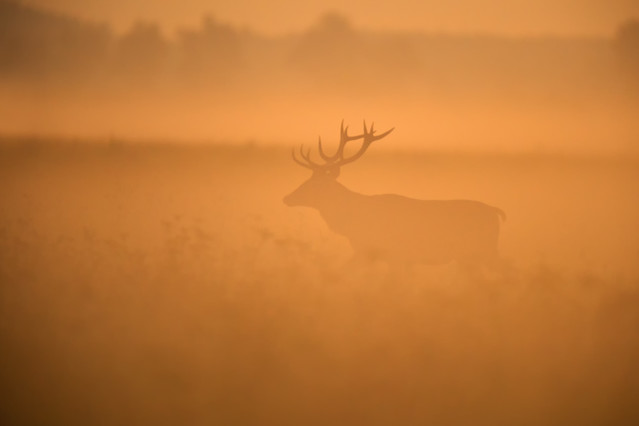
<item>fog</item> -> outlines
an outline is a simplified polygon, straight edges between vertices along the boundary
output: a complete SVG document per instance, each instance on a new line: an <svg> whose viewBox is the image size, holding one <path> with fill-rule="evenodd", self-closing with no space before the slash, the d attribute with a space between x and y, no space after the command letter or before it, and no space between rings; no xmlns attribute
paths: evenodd
<svg viewBox="0 0 639 426"><path fill-rule="evenodd" d="M89 2L78 0L24 0L31 4L94 21L108 21L118 33L124 31L136 20L142 18L160 22L167 31L171 32L182 27L196 25L203 13L212 13L241 27L249 27L269 35L281 35L287 33L303 31L322 14L332 10L352 17L358 26L374 30L411 31L427 29L446 32L473 32L517 35L530 34L589 35L610 36L614 27L621 21L639 13L639 4L632 0L460 0L449 2L426 2L411 0L399 0L389 3L366 0L308 0L302 3L291 0L274 0L268 3L257 0L215 1L201 0L93 0Z"/></svg>
<svg viewBox="0 0 639 426"><path fill-rule="evenodd" d="M0 2L0 342L1 424L387 425L396 424L496 425L634 424L638 422L639 358L639 218L638 21L620 21L612 36L519 36L368 30L355 26L347 15L326 14L303 31L269 35L209 18L169 36L156 23L139 23L120 33L104 25L11 2ZM303 190L304 200L288 195Z"/></svg>
<svg viewBox="0 0 639 426"><path fill-rule="evenodd" d="M318 18L310 27L297 33L270 36L204 15L196 26L179 28L174 34L166 34L159 23L139 20L120 35L106 26L5 1L1 3L5 41L0 46L0 111L3 117L0 130L4 135L28 135L106 140L111 139L276 144L290 146L333 131L339 121L379 120L398 129L390 149L469 149L475 151L545 151L636 152L639 131L636 119L639 71L637 21L621 21L612 30L614 36L508 36L458 33L370 31L356 27L349 17L331 12Z"/></svg>
<svg viewBox="0 0 639 426"><path fill-rule="evenodd" d="M286 149L112 145L52 144L6 145L2 152L2 224L0 238L0 271L2 280L3 414L13 424L231 423L236 424L422 424L426 422L453 424L628 424L636 420L638 300L637 161L523 156L488 156L370 152L357 163L343 167L340 182L355 191L367 194L390 192L422 199L473 198L504 209L509 217L500 227L500 267L470 271L456 262L439 266L414 264L399 270L381 260L352 264L349 240L331 231L315 209L286 206L280 201L310 175L291 161Z"/></svg>

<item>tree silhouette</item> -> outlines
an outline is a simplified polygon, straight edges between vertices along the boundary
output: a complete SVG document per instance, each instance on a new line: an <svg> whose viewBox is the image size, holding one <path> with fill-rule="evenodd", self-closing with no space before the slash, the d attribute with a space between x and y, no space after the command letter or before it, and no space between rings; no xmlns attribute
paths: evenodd
<svg viewBox="0 0 639 426"><path fill-rule="evenodd" d="M361 36L353 28L349 20L344 16L331 12L321 17L318 22L303 34L290 56L291 65L309 79L323 86L332 86L339 89L353 85L360 77L355 70L360 70L364 67L362 62L367 55L364 50Z"/></svg>
<svg viewBox="0 0 639 426"><path fill-rule="evenodd" d="M170 47L168 42L164 37L158 25L154 23L144 22L136 22L127 33L126 33L118 40L116 56L119 70L126 79L133 79L143 81L151 81L159 76L166 68L168 60Z"/></svg>
<svg viewBox="0 0 639 426"><path fill-rule="evenodd" d="M107 59L108 46L112 39L112 35L108 27L84 22L65 16L42 11L21 3L4 1L0 1L0 74L17 78L44 81L64 79L71 77L75 83L102 68Z"/></svg>
<svg viewBox="0 0 639 426"><path fill-rule="evenodd" d="M328 12L321 17L316 25L311 29L310 33L320 35L323 37L334 37L341 38L353 35L354 31L353 27L349 19L345 16L335 12Z"/></svg>
<svg viewBox="0 0 639 426"><path fill-rule="evenodd" d="M242 64L242 46L240 34L233 27L219 22L210 16L205 16L202 21L202 27L198 30L182 30L179 34L178 40L181 59L181 68L183 73L192 81L198 84L205 83L218 83L227 82L240 68Z"/></svg>
<svg viewBox="0 0 639 426"><path fill-rule="evenodd" d="M373 85L380 87L406 77L418 69L418 61L415 53L406 39L358 31L353 26L348 18L336 13L332 12L326 14L307 32L303 35L290 57L291 65L309 79L326 89L367 91Z"/></svg>
<svg viewBox="0 0 639 426"><path fill-rule="evenodd" d="M629 72L635 81L636 80L639 84L639 20L633 19L623 23L618 29L614 41L616 49L620 59L621 64L626 72Z"/></svg>

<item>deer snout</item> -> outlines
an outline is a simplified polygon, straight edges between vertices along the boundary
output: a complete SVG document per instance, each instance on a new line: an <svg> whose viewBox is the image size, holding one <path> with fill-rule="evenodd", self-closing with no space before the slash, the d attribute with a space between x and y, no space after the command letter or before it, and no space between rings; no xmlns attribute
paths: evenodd
<svg viewBox="0 0 639 426"><path fill-rule="evenodd" d="M301 197L298 191L295 191L285 196L283 199L284 204L288 206L298 206L305 205L304 200L303 202L303 197Z"/></svg>

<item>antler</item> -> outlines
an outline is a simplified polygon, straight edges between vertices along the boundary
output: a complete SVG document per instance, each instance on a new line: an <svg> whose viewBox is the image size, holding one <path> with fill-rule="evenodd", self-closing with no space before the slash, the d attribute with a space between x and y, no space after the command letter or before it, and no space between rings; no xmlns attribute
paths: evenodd
<svg viewBox="0 0 639 426"><path fill-rule="evenodd" d="M348 126L344 127L344 120L342 120L340 127L340 143L338 147L337 152L332 156L326 156L322 148L321 136L319 139L319 153L322 158L328 163L332 163L342 158L343 158L343 151L346 143L352 140L356 140L364 137L364 134L352 136L348 136Z"/></svg>
<svg viewBox="0 0 639 426"><path fill-rule="evenodd" d="M324 165L317 164L310 159L310 147L305 154L303 150L303 143L299 149L301 157L307 162L305 163L298 159L295 154L295 149L292 150L292 157L295 162L304 167L314 170L316 170L324 167Z"/></svg>
<svg viewBox="0 0 639 426"><path fill-rule="evenodd" d="M335 164L340 166L354 161L361 157L366 151L371 144L375 141L383 138L392 132L395 128L392 128L381 134L375 137L374 123L372 123L370 129L367 130L366 122L364 120L363 125L364 134L359 137L363 137L363 141L362 145L357 153L348 158L344 158L343 153L343 147L341 147L340 160Z"/></svg>
<svg viewBox="0 0 639 426"><path fill-rule="evenodd" d="M309 169L316 170L331 167L339 167L354 161L361 157L372 143L377 140L381 139L391 133L395 129L393 128L379 135L375 136L374 123L371 124L370 129L368 129L365 120L363 123L363 133L358 135L348 136L348 126L344 127L343 119L340 128L340 142L337 150L335 154L331 156L325 154L322 147L321 136L318 142L318 151L320 156L325 162L325 164L318 164L310 159L310 148L305 154L303 150L303 144L300 148L300 154L306 163L299 160L295 155L295 150L293 150L293 158L295 162ZM363 139L363 143L357 153L347 158L344 157L344 150L347 142L358 139Z"/></svg>

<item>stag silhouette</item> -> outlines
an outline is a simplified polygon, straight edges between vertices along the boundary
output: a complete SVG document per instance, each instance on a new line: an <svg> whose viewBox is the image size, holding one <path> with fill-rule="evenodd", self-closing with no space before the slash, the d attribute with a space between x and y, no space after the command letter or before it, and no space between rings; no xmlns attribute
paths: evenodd
<svg viewBox="0 0 639 426"><path fill-rule="evenodd" d="M318 152L324 164L317 163L311 158L310 149L305 152L303 145L299 149L301 160L293 153L293 160L298 164L313 171L312 176L282 201L289 206L305 206L317 209L331 230L348 238L357 256L369 259L381 259L391 262L433 264L441 264L457 261L463 263L486 263L497 259L500 218L506 220L503 210L477 201L463 200L418 200L395 194L363 195L350 190L337 181L341 167L360 158L372 143L387 136L394 128L377 135L372 123L369 130L365 121L362 134L350 136L342 120L339 145L335 155L328 156L322 148L321 136L318 143ZM359 139L363 141L359 151L348 157L344 156L344 148L348 142Z"/></svg>

